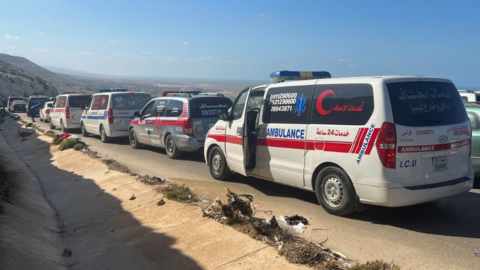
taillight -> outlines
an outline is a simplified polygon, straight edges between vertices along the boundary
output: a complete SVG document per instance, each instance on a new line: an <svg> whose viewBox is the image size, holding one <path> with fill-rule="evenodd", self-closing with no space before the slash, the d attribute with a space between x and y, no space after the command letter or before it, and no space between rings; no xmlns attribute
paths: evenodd
<svg viewBox="0 0 480 270"><path fill-rule="evenodd" d="M185 135L194 135L193 130L193 123L191 118L188 118L188 119L184 121L184 131Z"/></svg>
<svg viewBox="0 0 480 270"><path fill-rule="evenodd" d="M44 112L47 114L51 113L50 112L50 110L48 109Z"/></svg>
<svg viewBox="0 0 480 270"><path fill-rule="evenodd" d="M376 144L379 157L383 165L388 168L396 168L396 129L394 124L386 122L384 122L381 128Z"/></svg>
<svg viewBox="0 0 480 270"><path fill-rule="evenodd" d="M108 111L108 120L109 124L113 124L113 110L111 107Z"/></svg>
<svg viewBox="0 0 480 270"><path fill-rule="evenodd" d="M65 111L66 113L66 117L67 119L70 118L69 107L66 107Z"/></svg>
<svg viewBox="0 0 480 270"><path fill-rule="evenodd" d="M13 106L14 108L16 104L13 104Z"/></svg>

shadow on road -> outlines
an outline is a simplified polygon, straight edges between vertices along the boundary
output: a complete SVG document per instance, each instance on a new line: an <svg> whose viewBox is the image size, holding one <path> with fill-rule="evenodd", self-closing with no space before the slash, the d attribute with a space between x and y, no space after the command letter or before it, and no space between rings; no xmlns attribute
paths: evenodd
<svg viewBox="0 0 480 270"><path fill-rule="evenodd" d="M202 269L196 262L178 250L172 248L176 240L161 233L156 233L144 226L128 212L124 211L121 201L105 192L92 180L68 171L62 170L51 164L52 156L49 152L50 144L39 139L36 133L29 136L22 141L17 133L17 129L22 129L18 123L11 120L2 125L1 132L15 150L30 167L42 180L46 195L55 207L64 224L63 233L59 232L65 240L65 246L72 250L73 254L69 259L68 265L70 269ZM13 129L5 129L5 125L9 125Z"/></svg>

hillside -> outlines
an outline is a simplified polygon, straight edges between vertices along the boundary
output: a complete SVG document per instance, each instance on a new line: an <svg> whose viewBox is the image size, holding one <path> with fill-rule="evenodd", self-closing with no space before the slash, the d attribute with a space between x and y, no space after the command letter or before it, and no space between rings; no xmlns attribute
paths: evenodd
<svg viewBox="0 0 480 270"><path fill-rule="evenodd" d="M56 96L58 93L57 88L47 81L37 76L33 75L29 73L24 70L2 61L0 61L0 98L5 97L5 98L11 95L27 96L34 95L39 94L37 95Z"/></svg>
<svg viewBox="0 0 480 270"><path fill-rule="evenodd" d="M6 62L31 74L39 77L48 81L56 87L60 92L77 91L83 91L84 89L82 84L78 82L73 78L67 75L55 73L43 68L27 59L23 57L9 55L0 53L0 61Z"/></svg>

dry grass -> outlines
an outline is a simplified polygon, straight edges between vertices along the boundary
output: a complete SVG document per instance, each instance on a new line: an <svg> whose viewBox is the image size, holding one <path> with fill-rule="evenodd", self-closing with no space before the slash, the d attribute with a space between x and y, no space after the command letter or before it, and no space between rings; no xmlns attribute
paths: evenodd
<svg viewBox="0 0 480 270"><path fill-rule="evenodd" d="M157 188L157 190L165 195L167 199L188 203L198 202L198 197L194 194L192 192L189 188L184 185L180 185L175 183L173 183Z"/></svg>
<svg viewBox="0 0 480 270"><path fill-rule="evenodd" d="M376 260L374 261L368 261L367 263L363 264L357 264L355 265L350 269L355 270L400 270L399 266L392 262L388 263L381 260Z"/></svg>
<svg viewBox="0 0 480 270"><path fill-rule="evenodd" d="M106 159L102 159L102 162L107 165L110 170L113 170L118 171L124 173L130 173L130 169L124 165L120 163L113 159L112 159L104 158ZM96 156L99 153L94 152Z"/></svg>

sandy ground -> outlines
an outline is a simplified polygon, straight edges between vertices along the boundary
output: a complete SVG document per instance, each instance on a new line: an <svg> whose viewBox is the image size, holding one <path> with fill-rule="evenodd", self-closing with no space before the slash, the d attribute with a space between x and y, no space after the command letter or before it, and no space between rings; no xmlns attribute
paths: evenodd
<svg viewBox="0 0 480 270"><path fill-rule="evenodd" d="M102 162L74 150L58 151L56 147L50 146L51 138L43 135L33 134L22 141L17 132L19 125L8 119L2 126L1 149L7 149L11 164L9 168L20 173L14 178L15 185L12 189L12 205L4 203L6 214L0 217L0 262L0 269L268 269L307 269L300 266L289 264L275 249L210 219L203 219L199 208L167 200L164 206L156 206L163 195L129 175L110 170ZM72 256L62 257L64 248L72 250ZM136 200L129 200L134 193Z"/></svg>

